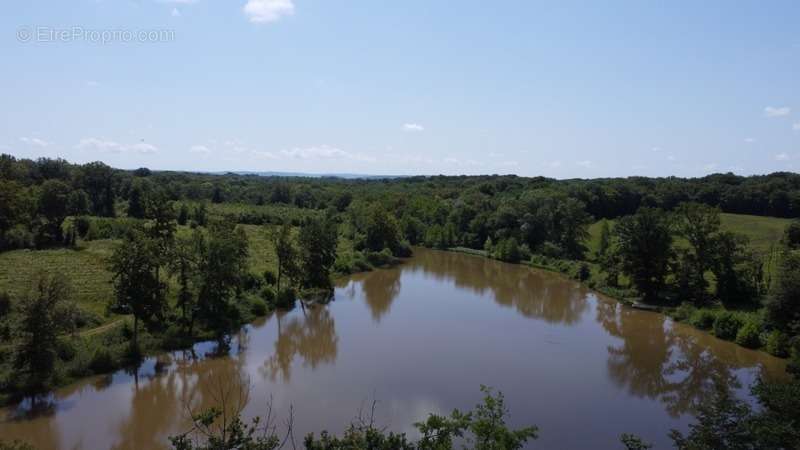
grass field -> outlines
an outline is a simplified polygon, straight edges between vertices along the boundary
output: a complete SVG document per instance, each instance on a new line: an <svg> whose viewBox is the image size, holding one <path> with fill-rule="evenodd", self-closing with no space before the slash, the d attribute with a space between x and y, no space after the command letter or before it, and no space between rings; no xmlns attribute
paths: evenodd
<svg viewBox="0 0 800 450"><path fill-rule="evenodd" d="M761 254L767 254L771 251L772 246L779 242L787 225L793 220L791 219L722 213L721 216L721 228L726 231L732 231L747 236L750 240L750 245L752 249ZM599 245L600 233L602 225L602 221L598 221L590 226L589 230L590 234L590 238L587 246L591 252L595 252ZM608 222L613 227L614 220Z"/></svg>
<svg viewBox="0 0 800 450"><path fill-rule="evenodd" d="M78 249L26 250L19 250L0 253L0 290L10 293L15 300L22 297L33 284L37 276L42 272L65 274L70 281L73 291L73 299L80 308L91 313L99 319L101 325L114 322L119 316L107 313L107 306L113 297L112 276L108 269L108 260L119 240L96 240L92 241L79 241ZM244 229L248 237L250 253L249 258L250 272L260 276L267 270L276 271L277 262L273 246L270 242L268 234L275 226L269 225L238 225ZM352 242L340 238L339 251L344 252L352 250ZM174 301L178 286L172 279L167 297ZM178 229L178 236L191 236L190 227L183 226Z"/></svg>

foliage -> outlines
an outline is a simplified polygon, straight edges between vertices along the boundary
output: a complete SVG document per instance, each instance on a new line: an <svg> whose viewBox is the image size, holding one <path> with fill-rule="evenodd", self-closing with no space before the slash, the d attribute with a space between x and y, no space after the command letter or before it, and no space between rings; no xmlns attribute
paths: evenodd
<svg viewBox="0 0 800 450"><path fill-rule="evenodd" d="M617 247L621 260L621 271L628 276L647 302L655 302L664 286L672 254L672 237L668 217L660 210L649 208L643 208L633 216L628 216L620 219L614 229L617 242Z"/></svg>
<svg viewBox="0 0 800 450"><path fill-rule="evenodd" d="M734 340L743 324L742 320L735 314L731 312L726 311L716 315L712 329L714 335L719 338L727 340Z"/></svg>
<svg viewBox="0 0 800 450"><path fill-rule="evenodd" d="M330 273L336 258L336 252L338 240L338 235L335 222L329 218L322 219L311 219L301 227L298 239L299 255L299 265L301 269L300 285L304 288L331 288Z"/></svg>
<svg viewBox="0 0 800 450"><path fill-rule="evenodd" d="M33 288L19 305L17 325L15 330L16 346L14 356L14 367L25 390L29 392L36 392L49 387L55 372L56 352L59 334L74 330L74 306L70 301L70 287L67 279L61 274L52 275L42 274Z"/></svg>
<svg viewBox="0 0 800 450"><path fill-rule="evenodd" d="M739 328L734 341L739 345L749 348L758 348L761 344L760 336L761 326L756 320L748 320Z"/></svg>
<svg viewBox="0 0 800 450"><path fill-rule="evenodd" d="M166 306L164 294L164 287L157 274L158 261L160 260L158 243L141 230L133 230L114 251L110 261L110 269L113 275L115 298L113 306L117 310L132 314L134 318L133 347L138 348L138 324L140 320L148 321L163 317Z"/></svg>

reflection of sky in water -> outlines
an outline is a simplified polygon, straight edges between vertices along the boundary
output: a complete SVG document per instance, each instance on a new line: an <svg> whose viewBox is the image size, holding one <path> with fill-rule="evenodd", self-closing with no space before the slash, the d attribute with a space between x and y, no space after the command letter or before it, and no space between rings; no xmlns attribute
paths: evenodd
<svg viewBox="0 0 800 450"><path fill-rule="evenodd" d="M208 385L245 376L253 386L244 415L265 415L271 397L273 413L284 419L293 406L298 440L307 432L328 429L338 433L375 399L377 424L415 436L411 423L424 419L428 413L446 413L455 408L468 409L480 400L479 384L488 384L504 392L512 414L509 422L515 425L537 424L542 430L538 446L618 448L618 434L631 431L663 446L669 428L684 428L694 407L709 395L713 377L721 377L744 395L763 364L769 374L782 374L783 363L766 355L741 348L672 322L657 314L633 310L598 297L580 285L552 274L460 254L418 250L416 257L400 268L357 275L341 283L330 306L300 307L260 319L232 339L230 356L216 357L216 343L200 343L191 351L147 359L139 370L95 378L58 391L52 398L52 408L26 420L0 422L0 436L31 438L41 448L156 448L166 442L166 437L187 429L185 402L209 407L213 403Z"/></svg>

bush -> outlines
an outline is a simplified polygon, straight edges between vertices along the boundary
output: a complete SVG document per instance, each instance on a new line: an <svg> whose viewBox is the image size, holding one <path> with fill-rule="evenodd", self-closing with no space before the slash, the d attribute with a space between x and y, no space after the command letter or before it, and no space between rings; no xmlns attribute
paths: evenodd
<svg viewBox="0 0 800 450"><path fill-rule="evenodd" d="M296 293L293 288L283 288L277 293L274 304L277 308L286 309L291 309L294 307L296 300Z"/></svg>
<svg viewBox="0 0 800 450"><path fill-rule="evenodd" d="M277 282L277 278L276 274L272 271L270 270L266 270L263 275L264 283L269 286L274 286Z"/></svg>
<svg viewBox="0 0 800 450"><path fill-rule="evenodd" d="M113 356L109 350L105 347L96 348L88 366L93 373L107 373L112 371L115 367Z"/></svg>
<svg viewBox="0 0 800 450"><path fill-rule="evenodd" d="M561 258L564 253L563 249L558 245L552 242L548 241L542 244L540 252L544 255L551 258Z"/></svg>
<svg viewBox="0 0 800 450"><path fill-rule="evenodd" d="M385 248L380 252L369 252L365 255L369 264L376 267L386 266L397 263L397 258L394 257L390 249Z"/></svg>
<svg viewBox="0 0 800 450"><path fill-rule="evenodd" d="M258 298L252 298L250 302L250 313L257 317L261 317L266 315L268 311L268 307L267 303L263 300Z"/></svg>
<svg viewBox="0 0 800 450"><path fill-rule="evenodd" d="M697 310L693 305L687 302L684 302L678 307L673 311L672 315L673 319L677 321L682 322L689 320Z"/></svg>
<svg viewBox="0 0 800 450"><path fill-rule="evenodd" d="M62 339L57 342L56 347L56 352L59 358L63 361L70 361L74 359L76 355L77 351L75 347L72 343L64 339Z"/></svg>
<svg viewBox="0 0 800 450"><path fill-rule="evenodd" d="M74 219L74 223L75 229L79 237L84 238L90 230L91 224L90 219L85 216L79 216Z"/></svg>
<svg viewBox="0 0 800 450"><path fill-rule="evenodd" d="M739 345L749 348L757 348L761 346L760 337L760 325L754 320L748 320L740 327L736 335L735 342Z"/></svg>
<svg viewBox="0 0 800 450"><path fill-rule="evenodd" d="M498 242L498 243L494 248L493 257L502 261L514 263L518 263L521 257L518 242L513 236L512 238L504 239Z"/></svg>
<svg viewBox="0 0 800 450"><path fill-rule="evenodd" d="M577 273L577 279L581 281L585 281L589 279L591 276L591 270L588 264L584 262L579 265L579 267Z"/></svg>
<svg viewBox="0 0 800 450"><path fill-rule="evenodd" d="M739 330L743 325L742 321L734 314L728 311L718 314L714 321L713 326L713 334L721 339L730 340L736 339Z"/></svg>
<svg viewBox="0 0 800 450"><path fill-rule="evenodd" d="M767 336L766 349L767 352L774 356L784 358L789 356L789 339L786 334L778 330L774 330Z"/></svg>
<svg viewBox="0 0 800 450"><path fill-rule="evenodd" d="M271 286L264 286L260 292L261 299L268 304L274 304L276 297L276 293L275 289Z"/></svg>
<svg viewBox="0 0 800 450"><path fill-rule="evenodd" d="M7 231L4 237L4 245L6 249L14 249L33 248L35 245L35 236L27 228L21 225L17 225Z"/></svg>
<svg viewBox="0 0 800 450"><path fill-rule="evenodd" d="M716 315L712 311L705 309L701 309L694 311L689 319L689 324L699 329L706 330L711 329L714 325L716 319Z"/></svg>

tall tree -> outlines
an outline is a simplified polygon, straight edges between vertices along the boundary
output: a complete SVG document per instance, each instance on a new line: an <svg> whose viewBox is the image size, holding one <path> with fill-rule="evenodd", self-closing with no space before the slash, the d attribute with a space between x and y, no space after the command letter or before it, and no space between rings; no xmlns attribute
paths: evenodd
<svg viewBox="0 0 800 450"><path fill-rule="evenodd" d="M71 189L67 184L61 181L53 179L45 181L40 188L38 207L38 211L44 220L39 230L38 243L44 246L56 244L61 244L63 240L62 224L67 215L67 199Z"/></svg>
<svg viewBox="0 0 800 450"><path fill-rule="evenodd" d="M314 288L331 288L330 272L335 260L338 241L337 224L330 218L313 218L302 226L298 239L299 249L299 256L303 287Z"/></svg>
<svg viewBox="0 0 800 450"><path fill-rule="evenodd" d="M296 279L298 274L297 259L297 250L295 246L291 232L291 227L288 223L284 223L275 231L271 234L270 238L276 253L277 261L277 290L281 291L281 282L284 276L289 279L290 285Z"/></svg>
<svg viewBox="0 0 800 450"><path fill-rule="evenodd" d="M198 313L203 320L221 336L227 332L237 323L238 319L232 300L242 280L243 270L247 263L247 248L248 244L245 236L235 230L235 224L223 222L213 224L204 245L200 250L198 262L200 277Z"/></svg>
<svg viewBox="0 0 800 450"><path fill-rule="evenodd" d="M14 365L25 384L25 388L34 392L48 387L55 372L56 350L59 334L74 330L75 324L74 305L70 302L71 290L68 281L62 274L50 275L41 273L30 292L21 301L19 306L17 332L17 346L14 358Z"/></svg>
<svg viewBox="0 0 800 450"><path fill-rule="evenodd" d="M157 269L159 264L158 243L141 230L136 229L131 232L114 251L111 257L111 269L114 285L116 307L132 314L134 318L133 343L133 348L138 350L138 342L139 320L147 321L162 317L167 305L164 296L164 287L159 279Z"/></svg>
<svg viewBox="0 0 800 450"><path fill-rule="evenodd" d="M701 303L708 299L708 283L704 275L714 267L714 250L717 245L720 226L720 210L698 203L682 203L676 210L675 230L677 235L685 239L689 244L689 249L680 252L680 267L678 271L679 286L682 294L697 303Z"/></svg>
<svg viewBox="0 0 800 450"><path fill-rule="evenodd" d="M672 236L668 218L662 210L648 208L641 208L635 215L623 217L614 228L614 233L618 242L617 249L620 255L622 272L628 276L647 302L655 302L664 286L672 254Z"/></svg>

